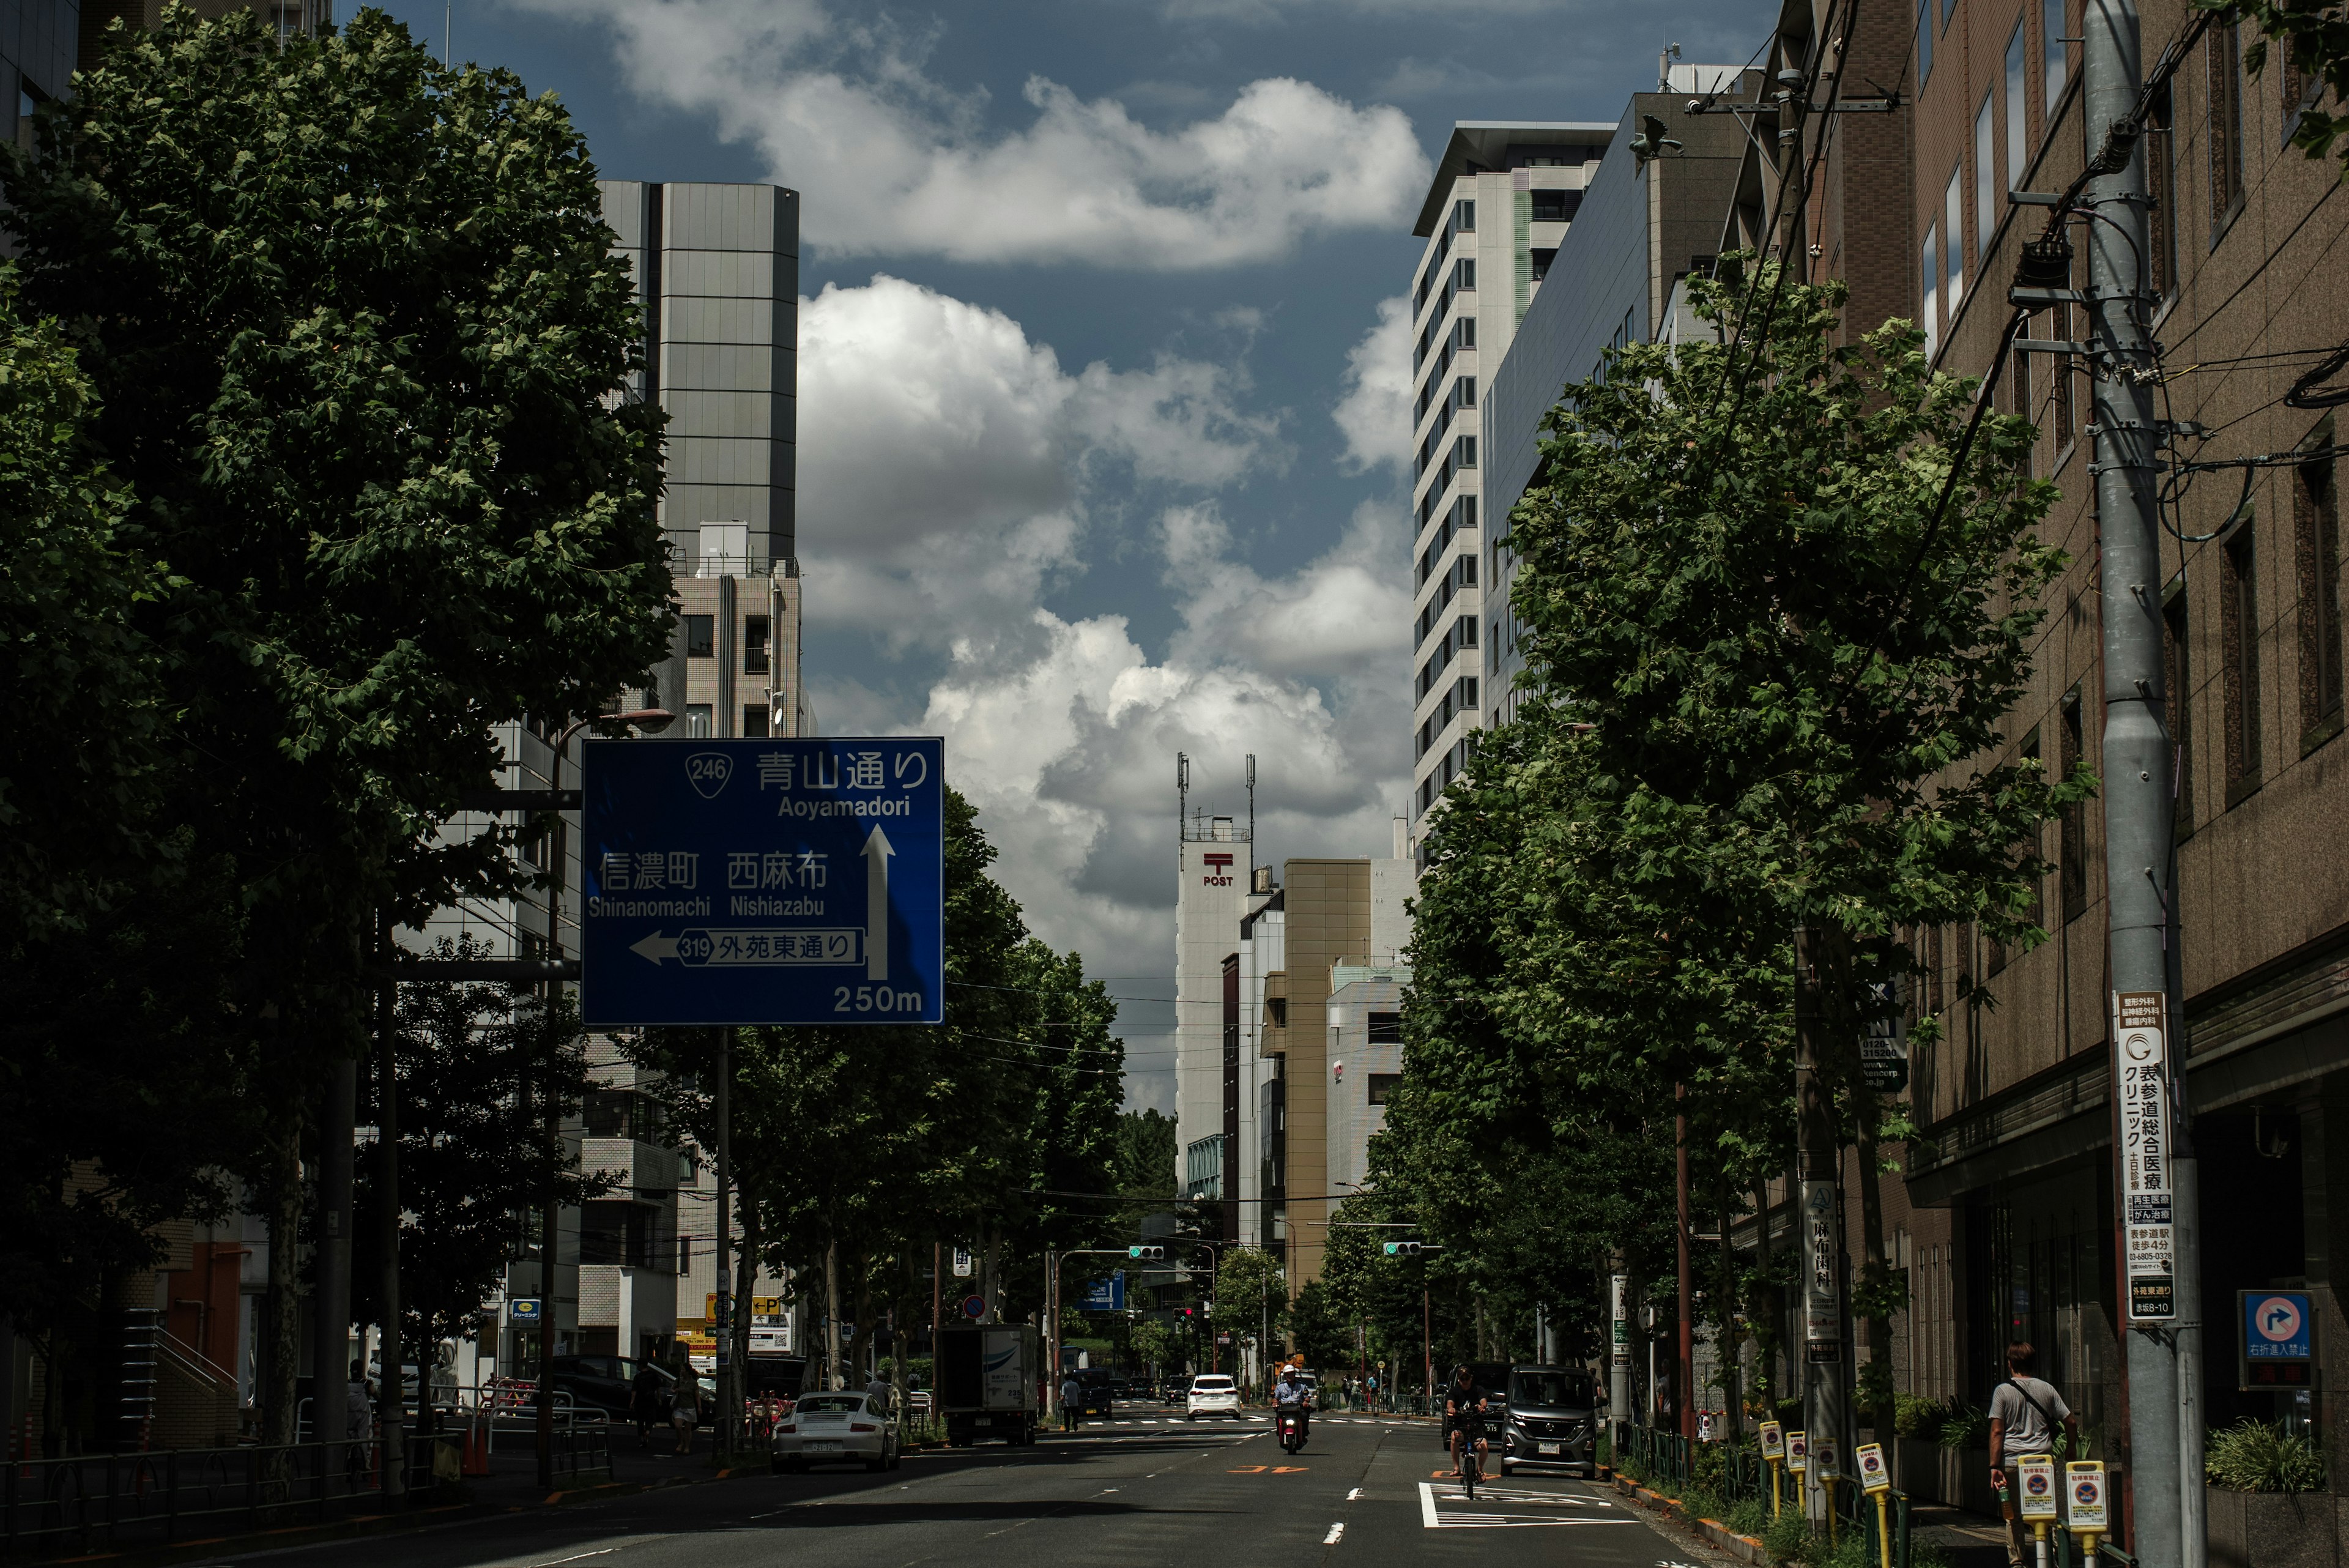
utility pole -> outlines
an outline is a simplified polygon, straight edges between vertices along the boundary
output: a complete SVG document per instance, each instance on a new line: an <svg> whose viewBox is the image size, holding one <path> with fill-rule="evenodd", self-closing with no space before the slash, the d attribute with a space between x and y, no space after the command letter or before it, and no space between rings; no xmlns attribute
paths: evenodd
<svg viewBox="0 0 2349 1568"><path fill-rule="evenodd" d="M1610 1354L1609 1374L1609 1426L1628 1425L1631 1419L1630 1376L1631 1363L1629 1305L1630 1278L1626 1273L1614 1272L1610 1282ZM1622 1265L1619 1253L1615 1261L1619 1268Z"/></svg>
<svg viewBox="0 0 2349 1568"><path fill-rule="evenodd" d="M396 981L387 976L378 986L378 1241L382 1378L378 1410L385 1453L379 1477L386 1501L398 1501L405 1493L405 1397L399 1241L400 1235L398 1089L397 1069ZM378 952L388 964L392 946L390 922L387 917L379 921ZM419 1353L419 1380L429 1376L425 1355ZM429 1397L419 1399L419 1410L429 1408Z"/></svg>
<svg viewBox="0 0 2349 1568"><path fill-rule="evenodd" d="M2200 1487L2182 1468L2181 1424L2198 1404L2181 1384L2177 1329L2187 1327L2176 1285L2199 1274L2195 1227L2177 1228L2171 1163L2178 1097L2168 1061L2174 999L2168 992L2176 914L2172 875L2174 747L2166 721L2152 348L2145 324L2156 304L2140 259L2149 255L2148 200L2136 116L2144 84L2137 0L2085 0L2082 84L2086 124L2102 143L2080 202L2095 219L2082 225L2087 258L2096 494L2101 533L2106 888L2119 1173L2130 1446L2127 1473L2131 1552L2142 1568L2180 1568L2186 1559L2182 1492Z"/></svg>
<svg viewBox="0 0 2349 1568"><path fill-rule="evenodd" d="M347 1473L343 1445L348 1437L348 1377L355 1108L357 1063L355 1057L339 1057L335 1063L319 1119L318 1239L315 1252L316 1277L314 1310L313 1439L329 1443L322 1457L322 1486L329 1487Z"/></svg>
<svg viewBox="0 0 2349 1568"><path fill-rule="evenodd" d="M1674 1377L1674 1393L1678 1431L1683 1438L1694 1439L1695 1432L1692 1368L1692 1273L1690 1250L1690 1176L1684 1084L1675 1084L1676 1179L1677 1217L1676 1252L1677 1356Z"/></svg>
<svg viewBox="0 0 2349 1568"><path fill-rule="evenodd" d="M1805 1511L1816 1521L1826 1517L1829 1496L1818 1480L1829 1472L1821 1461L1823 1446L1832 1443L1837 1470L1848 1462L1847 1442L1847 1399L1842 1348L1840 1225L1837 1183L1840 1153L1831 1087L1821 1075L1832 1034L1848 1023L1849 938L1838 929L1805 926L1795 931L1796 1098L1803 1305L1805 1410L1813 1459L1806 1474Z"/></svg>
<svg viewBox="0 0 2349 1568"><path fill-rule="evenodd" d="M726 1464L735 1449L742 1405L734 1386L736 1370L732 1353L734 1308L730 1251L730 1028L717 1030L715 1106L717 1204L715 1252L716 1291L714 1316L717 1421L714 1435L718 1463Z"/></svg>

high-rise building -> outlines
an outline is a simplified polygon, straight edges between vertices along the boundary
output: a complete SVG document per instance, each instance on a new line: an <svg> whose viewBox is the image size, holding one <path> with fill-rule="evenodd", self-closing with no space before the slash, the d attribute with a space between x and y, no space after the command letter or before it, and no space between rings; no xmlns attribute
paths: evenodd
<svg viewBox="0 0 2349 1568"><path fill-rule="evenodd" d="M1418 843L1427 812L1464 763L1468 732L1482 725L1485 697L1480 631L1483 616L1478 413L1492 370L1497 368L1575 216L1588 175L1617 128L1607 123L1464 121L1456 123L1413 232L1427 242L1412 289L1413 398L1413 843Z"/></svg>
<svg viewBox="0 0 2349 1568"><path fill-rule="evenodd" d="M1175 1005L1177 1188L1187 1199L1218 1202L1237 1196L1240 1128L1234 1125L1236 1044L1226 1028L1227 987L1237 983L1225 968L1242 919L1249 911L1256 882L1252 820L1242 826L1227 815L1185 816L1179 821ZM1188 758L1178 759L1178 796L1187 804Z"/></svg>

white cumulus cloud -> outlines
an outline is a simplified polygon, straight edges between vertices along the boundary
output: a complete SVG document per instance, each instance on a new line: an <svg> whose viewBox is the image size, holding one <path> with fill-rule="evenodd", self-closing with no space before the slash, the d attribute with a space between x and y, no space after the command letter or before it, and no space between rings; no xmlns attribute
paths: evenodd
<svg viewBox="0 0 2349 1568"><path fill-rule="evenodd" d="M1278 412L1257 410L1245 365L1164 356L1147 365L1070 368L1003 313L885 275L802 301L799 535L819 707L829 727L944 734L953 781L982 809L981 825L1003 853L996 869L1041 937L1083 954L1126 995L1171 996L1174 756L1194 757L1195 803L1240 814L1243 756L1257 755L1260 856L1385 855L1408 784L1407 524L1402 500L1363 504L1305 564L1268 572L1248 561L1247 482L1290 461ZM1058 590L1085 573L1107 569L1174 613L1164 639L1143 639L1129 617L1055 609ZM1134 1101L1167 1105L1166 1007L1132 1004L1122 1026L1135 1034Z"/></svg>
<svg viewBox="0 0 2349 1568"><path fill-rule="evenodd" d="M1278 258L1310 234L1394 227L1413 216L1430 169L1405 115L1390 106L1357 107L1306 81L1271 77L1244 85L1220 113L1165 130L1141 124L1114 99L1088 99L1040 76L1027 79L1014 125L991 124L985 90L958 92L934 78L926 57L939 36L844 22L816 0L510 0L524 9L603 24L631 88L646 99L707 118L720 136L758 148L776 182L801 190L806 239L839 254L930 254L967 262L1080 262L1156 270L1204 268Z"/></svg>
<svg viewBox="0 0 2349 1568"><path fill-rule="evenodd" d="M1331 414L1345 441L1344 462L1357 472L1389 464L1400 471L1409 452L1413 427L1412 317L1407 298L1398 296L1380 301L1376 322L1350 352L1340 396Z"/></svg>

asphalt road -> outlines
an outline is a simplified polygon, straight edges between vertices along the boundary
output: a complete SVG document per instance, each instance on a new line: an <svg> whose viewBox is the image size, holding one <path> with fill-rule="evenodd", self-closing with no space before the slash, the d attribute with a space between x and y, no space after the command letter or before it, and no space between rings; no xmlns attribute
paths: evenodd
<svg viewBox="0 0 2349 1568"><path fill-rule="evenodd" d="M1190 1424L1143 1414L1047 1437L1033 1449L998 1447L906 1455L900 1471L877 1475L843 1469L664 1490L602 1502L525 1511L420 1531L209 1560L268 1563L275 1568L733 1568L739 1564L1053 1568L1061 1564L1181 1564L1185 1568L1492 1563L1503 1552L1513 1568L1693 1568L1697 1555L1662 1535L1608 1490L1581 1480L1525 1473L1481 1486L1473 1503L1461 1494L1430 1427L1329 1413L1317 1417L1305 1451L1285 1456L1261 1419Z"/></svg>

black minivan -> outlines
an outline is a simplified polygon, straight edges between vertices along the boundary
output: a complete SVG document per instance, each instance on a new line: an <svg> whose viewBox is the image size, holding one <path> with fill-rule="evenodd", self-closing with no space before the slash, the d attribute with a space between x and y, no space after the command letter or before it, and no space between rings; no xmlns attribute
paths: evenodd
<svg viewBox="0 0 2349 1568"><path fill-rule="evenodd" d="M1578 1469L1583 1476L1595 1479L1595 1436L1594 1380L1589 1371L1575 1366L1516 1366L1510 1369L1506 1422L1506 1447L1497 1456L1501 1475L1507 1476L1517 1466Z"/></svg>

